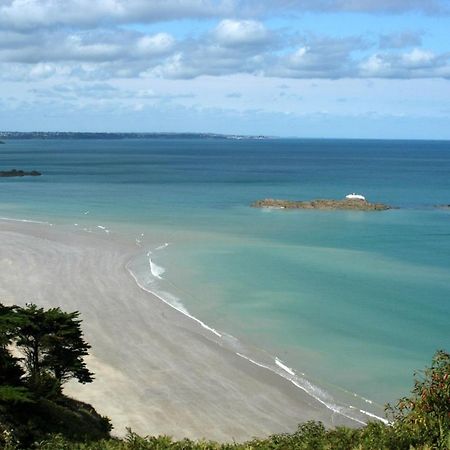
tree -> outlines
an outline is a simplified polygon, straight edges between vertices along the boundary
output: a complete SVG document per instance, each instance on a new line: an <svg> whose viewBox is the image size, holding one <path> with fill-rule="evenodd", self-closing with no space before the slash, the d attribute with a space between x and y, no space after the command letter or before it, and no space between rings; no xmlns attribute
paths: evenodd
<svg viewBox="0 0 450 450"><path fill-rule="evenodd" d="M88 370L83 358L88 354L89 345L84 341L79 318L79 312L66 313L59 308L44 309L32 304L24 308L17 309L17 313L19 318L16 333L16 344L18 348L24 355L24 362L27 373L27 377L31 386L37 387L47 383L50 377L54 379L59 390L63 383L72 378L76 379L81 383L93 382L93 373Z"/></svg>
<svg viewBox="0 0 450 450"><path fill-rule="evenodd" d="M14 338L17 328L17 324L16 307L6 307L0 303L0 403L5 402L28 401L28 395L25 388L22 385L22 379L24 372L20 365L20 360L12 355L8 348Z"/></svg>
<svg viewBox="0 0 450 450"><path fill-rule="evenodd" d="M62 391L63 383L73 377L82 383L93 382L93 375L87 368L84 360L90 346L84 341L78 312L66 313L57 308L45 310L34 305L6 307L0 303L0 448L15 442L19 443L21 448L34 448L34 443L43 439L54 433L60 433L69 439L76 437L85 440L108 438L111 427L109 419L98 414L93 407L65 396ZM21 352L22 358L15 357L17 352Z"/></svg>

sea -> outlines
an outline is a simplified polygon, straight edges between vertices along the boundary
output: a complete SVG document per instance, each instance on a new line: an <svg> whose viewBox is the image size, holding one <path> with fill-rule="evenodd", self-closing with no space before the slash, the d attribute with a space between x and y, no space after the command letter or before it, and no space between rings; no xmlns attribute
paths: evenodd
<svg viewBox="0 0 450 450"><path fill-rule="evenodd" d="M46 139L7 140L0 147L0 169L40 170L41 177L0 178L0 216L7 219L49 222L61 228L127 239L136 247L136 255L126 267L138 284L215 334L216 338L236 353L289 379L332 408L354 408L382 418L385 404L410 393L414 372L428 366L436 349L450 350L450 141L280 139L171 138L140 139ZM352 192L364 194L369 201L387 203L395 208L377 212L255 209L250 206L254 200L266 198L290 199L342 198Z"/></svg>

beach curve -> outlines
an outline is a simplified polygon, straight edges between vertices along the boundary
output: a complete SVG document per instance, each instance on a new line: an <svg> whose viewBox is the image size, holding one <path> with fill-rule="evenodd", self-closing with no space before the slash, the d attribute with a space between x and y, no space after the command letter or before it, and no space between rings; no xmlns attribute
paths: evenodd
<svg viewBox="0 0 450 450"><path fill-rule="evenodd" d="M256 365L217 343L218 337L179 311L162 302L159 298L139 288L127 272L126 263L137 249L126 243L93 233L71 232L44 224L24 222L0 221L0 234L3 244L0 251L1 278L0 293L3 302L22 304L31 300L45 307L60 306L65 310L80 310L86 338L92 345L90 363L97 374L93 385L81 386L71 384L66 387L68 393L92 404L102 413L112 418L116 434L122 435L127 426L142 434L168 434L178 437L204 438L226 441L243 440L276 432L294 431L298 423L308 420L321 420L328 426L345 424L357 426L357 422L331 410L277 374Z"/></svg>

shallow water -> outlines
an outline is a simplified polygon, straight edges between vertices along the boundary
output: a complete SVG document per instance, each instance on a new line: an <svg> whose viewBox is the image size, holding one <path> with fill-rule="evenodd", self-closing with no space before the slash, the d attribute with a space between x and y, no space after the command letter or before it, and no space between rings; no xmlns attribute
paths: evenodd
<svg viewBox="0 0 450 450"><path fill-rule="evenodd" d="M143 251L132 267L142 282L213 328L236 337L249 348L256 347L278 356L285 365L305 374L338 397L348 390L382 404L407 393L411 386L413 370L426 366L436 348L449 348L450 286L450 211L433 206L450 203L450 142L418 141L274 140L152 140L109 141L55 140L10 141L0 147L0 167L39 170L45 174L40 178L0 179L0 216L49 221L100 233L108 231L128 236ZM381 201L401 208L384 212L266 211L249 208L250 201L267 197L291 199L340 198L350 192L361 192L371 201Z"/></svg>

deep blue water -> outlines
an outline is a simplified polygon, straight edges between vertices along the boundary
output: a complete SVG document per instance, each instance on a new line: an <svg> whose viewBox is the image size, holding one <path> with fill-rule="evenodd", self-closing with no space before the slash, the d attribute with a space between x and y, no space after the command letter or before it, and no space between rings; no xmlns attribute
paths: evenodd
<svg viewBox="0 0 450 450"><path fill-rule="evenodd" d="M0 216L54 221L63 224L103 225L136 238L145 233L142 251L153 250L153 262L166 269L157 286L175 297L192 313L214 327L279 356L283 361L330 388L339 387L384 403L408 392L414 370L427 364L436 348L450 348L450 210L434 207L450 203L450 142L422 141L312 140L154 140L93 141L89 140L10 141L0 147L0 168L40 169L44 175L38 178L0 179ZM248 207L253 200L268 197L290 199L340 198L351 192L361 192L371 201L378 201L400 207L386 212L262 211ZM154 247L169 241L169 246L155 253Z"/></svg>

